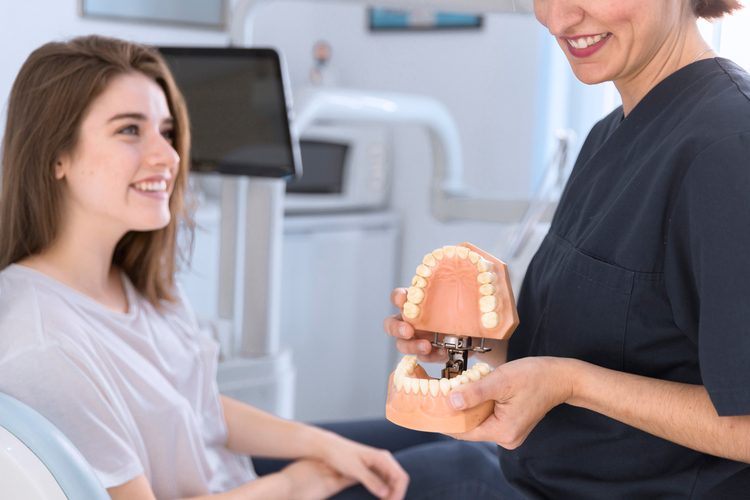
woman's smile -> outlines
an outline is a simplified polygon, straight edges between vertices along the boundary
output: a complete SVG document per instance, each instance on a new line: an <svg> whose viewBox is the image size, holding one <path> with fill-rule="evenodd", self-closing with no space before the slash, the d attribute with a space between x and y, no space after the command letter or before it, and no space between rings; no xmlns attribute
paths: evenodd
<svg viewBox="0 0 750 500"><path fill-rule="evenodd" d="M567 42L570 54L574 57L583 58L588 57L599 51L606 43L609 39L610 33L608 32L592 35L586 35L567 37L561 36L559 38Z"/></svg>

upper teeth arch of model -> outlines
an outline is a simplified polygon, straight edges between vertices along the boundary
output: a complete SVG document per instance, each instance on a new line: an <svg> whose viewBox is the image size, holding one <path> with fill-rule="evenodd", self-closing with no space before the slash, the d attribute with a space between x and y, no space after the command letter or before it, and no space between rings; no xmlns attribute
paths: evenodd
<svg viewBox="0 0 750 500"><path fill-rule="evenodd" d="M493 271L493 263L485 259L480 255L466 247L449 245L435 250L424 257L422 264L418 266L407 295L407 300L403 308L403 315L409 319L419 318L423 311L423 303L425 299L425 290L433 277L438 266L449 260L467 261L476 266L477 275L475 285L478 289L480 297L476 310L481 316L481 325L488 330L498 327L500 320L498 310L500 303L497 296L498 289L494 284L497 280L497 276ZM472 338L468 336L460 336L447 333L442 342L438 341L437 331L433 343L433 347L446 349L449 358L442 373L443 378L450 379L459 377L466 371L469 351L484 353L490 350L484 347L484 338L482 338L480 346L472 346Z"/></svg>

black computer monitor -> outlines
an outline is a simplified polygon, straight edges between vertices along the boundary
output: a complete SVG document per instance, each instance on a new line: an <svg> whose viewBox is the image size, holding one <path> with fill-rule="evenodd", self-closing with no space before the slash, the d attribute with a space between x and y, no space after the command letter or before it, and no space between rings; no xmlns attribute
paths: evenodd
<svg viewBox="0 0 750 500"><path fill-rule="evenodd" d="M274 49L258 48L193 48L159 47L160 51L167 62L186 101L191 123L192 146L191 150L192 170L199 172L217 172L225 174L281 178L290 179L301 175L301 162L298 142L290 129L289 117L290 107L286 101L285 82L279 55Z"/></svg>

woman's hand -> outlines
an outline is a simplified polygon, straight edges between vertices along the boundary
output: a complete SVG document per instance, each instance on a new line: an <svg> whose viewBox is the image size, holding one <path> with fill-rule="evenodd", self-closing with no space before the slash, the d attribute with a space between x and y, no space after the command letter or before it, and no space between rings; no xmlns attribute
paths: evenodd
<svg viewBox="0 0 750 500"><path fill-rule="evenodd" d="M393 316L387 317L384 321L384 330L390 335L398 339L396 343L397 349L404 354L415 355L423 362L432 362L445 363L447 360L447 354L445 349L433 349L431 344L434 338L434 333L420 330L416 330L408 323L403 320L401 313ZM404 288L396 288L391 295L391 301L394 306L401 308L407 300L407 290Z"/></svg>
<svg viewBox="0 0 750 500"><path fill-rule="evenodd" d="M507 449L514 449L521 445L540 420L554 407L565 402L573 394L572 383L565 368L568 360L561 358L537 357L527 357L504 364L479 381L459 386L448 394L450 405L459 410L476 406L484 401L495 400L494 413L478 427L465 433L453 435L457 439L476 441L491 441Z"/></svg>
<svg viewBox="0 0 750 500"><path fill-rule="evenodd" d="M360 483L371 493L378 498L386 500L400 500L404 497L409 481L409 476L395 459L389 451L366 446L344 438L334 433L323 431L323 441L319 447L320 453L318 458L342 476L354 482L349 484Z"/></svg>
<svg viewBox="0 0 750 500"><path fill-rule="evenodd" d="M284 478L288 491L286 498L290 500L324 500L336 494L349 486L356 484L356 480L343 476L327 465L317 460L303 459L293 462L278 473Z"/></svg>

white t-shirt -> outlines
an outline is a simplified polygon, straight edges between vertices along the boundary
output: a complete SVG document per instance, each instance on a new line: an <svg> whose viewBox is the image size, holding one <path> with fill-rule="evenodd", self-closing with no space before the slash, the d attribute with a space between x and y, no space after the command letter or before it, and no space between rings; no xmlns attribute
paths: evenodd
<svg viewBox="0 0 750 500"><path fill-rule="evenodd" d="M0 272L0 391L25 403L47 418L71 440L95 470L105 487L120 485L145 472L158 500L222 492L239 486L256 478L249 458L226 450L227 433L216 381L217 343L199 334L195 317L180 289L179 302L160 313L138 292L123 272L123 279L129 305L128 313L115 313L88 297L38 272L19 265L12 265Z"/></svg>

